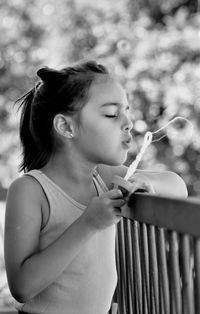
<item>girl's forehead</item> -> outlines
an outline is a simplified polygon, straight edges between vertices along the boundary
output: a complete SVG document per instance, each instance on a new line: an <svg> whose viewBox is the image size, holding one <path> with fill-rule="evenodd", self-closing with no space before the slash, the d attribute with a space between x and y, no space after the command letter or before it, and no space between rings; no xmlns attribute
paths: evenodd
<svg viewBox="0 0 200 314"><path fill-rule="evenodd" d="M99 82L91 84L89 95L89 99L88 104L90 103L94 105L99 106L107 102L116 102L121 103L127 102L126 92L125 91L119 83L113 79L109 78L104 78L106 79Z"/></svg>

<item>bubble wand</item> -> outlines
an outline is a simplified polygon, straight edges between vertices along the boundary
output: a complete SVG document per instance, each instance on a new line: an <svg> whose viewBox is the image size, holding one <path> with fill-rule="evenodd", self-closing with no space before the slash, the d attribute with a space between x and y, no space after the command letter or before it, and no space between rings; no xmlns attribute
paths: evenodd
<svg viewBox="0 0 200 314"><path fill-rule="evenodd" d="M135 172L146 150L151 143L159 141L163 138L166 137L166 134L164 134L157 138L153 139L154 134L155 136L159 135L159 133L165 129L170 125L175 122L181 120L186 122L189 123L191 130L190 136L192 136L193 132L193 126L191 122L185 118L181 117L175 117L174 119L170 120L167 124L156 131L152 132L149 131L145 133L143 144L138 154L137 154L136 158L130 165L127 170L124 180L128 181L128 180Z"/></svg>

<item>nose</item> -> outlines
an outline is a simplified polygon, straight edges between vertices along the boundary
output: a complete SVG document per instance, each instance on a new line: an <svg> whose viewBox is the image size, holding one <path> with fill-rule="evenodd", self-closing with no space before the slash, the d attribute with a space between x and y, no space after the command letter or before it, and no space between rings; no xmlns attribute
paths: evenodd
<svg viewBox="0 0 200 314"><path fill-rule="evenodd" d="M123 127L123 131L127 131L125 132L130 131L131 131L132 127L133 129L133 124L131 120L129 115L125 115L124 120Z"/></svg>

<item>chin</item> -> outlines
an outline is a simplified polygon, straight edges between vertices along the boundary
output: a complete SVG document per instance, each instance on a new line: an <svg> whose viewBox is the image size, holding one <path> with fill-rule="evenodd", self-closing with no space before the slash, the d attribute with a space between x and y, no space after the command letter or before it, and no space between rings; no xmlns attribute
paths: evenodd
<svg viewBox="0 0 200 314"><path fill-rule="evenodd" d="M121 158L118 159L118 165L121 165L125 163L127 159L128 153L127 153L123 155L122 154Z"/></svg>
<svg viewBox="0 0 200 314"><path fill-rule="evenodd" d="M111 166L120 166L124 164L127 159L127 153L125 154L121 154L123 153L116 152L116 154L111 156L107 156L107 158L105 157L101 159L101 157L98 161L97 164L103 164Z"/></svg>
<svg viewBox="0 0 200 314"><path fill-rule="evenodd" d="M116 158L118 159L114 158L112 160L108 161L107 162L108 165L113 166L120 166L124 164L127 158L127 155L126 158Z"/></svg>

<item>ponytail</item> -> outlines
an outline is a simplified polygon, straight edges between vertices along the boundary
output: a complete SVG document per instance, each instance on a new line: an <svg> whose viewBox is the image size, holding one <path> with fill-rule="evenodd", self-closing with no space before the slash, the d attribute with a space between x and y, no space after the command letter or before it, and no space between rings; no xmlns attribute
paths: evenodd
<svg viewBox="0 0 200 314"><path fill-rule="evenodd" d="M46 151L44 146L43 148L40 141L35 134L32 119L32 104L34 100L37 88L37 86L29 91L24 95L17 100L16 103L21 102L19 109L21 109L20 126L19 133L22 146L22 152L23 158L21 163L18 170L26 172L34 169L38 169L42 167L46 164L49 159L49 155Z"/></svg>

